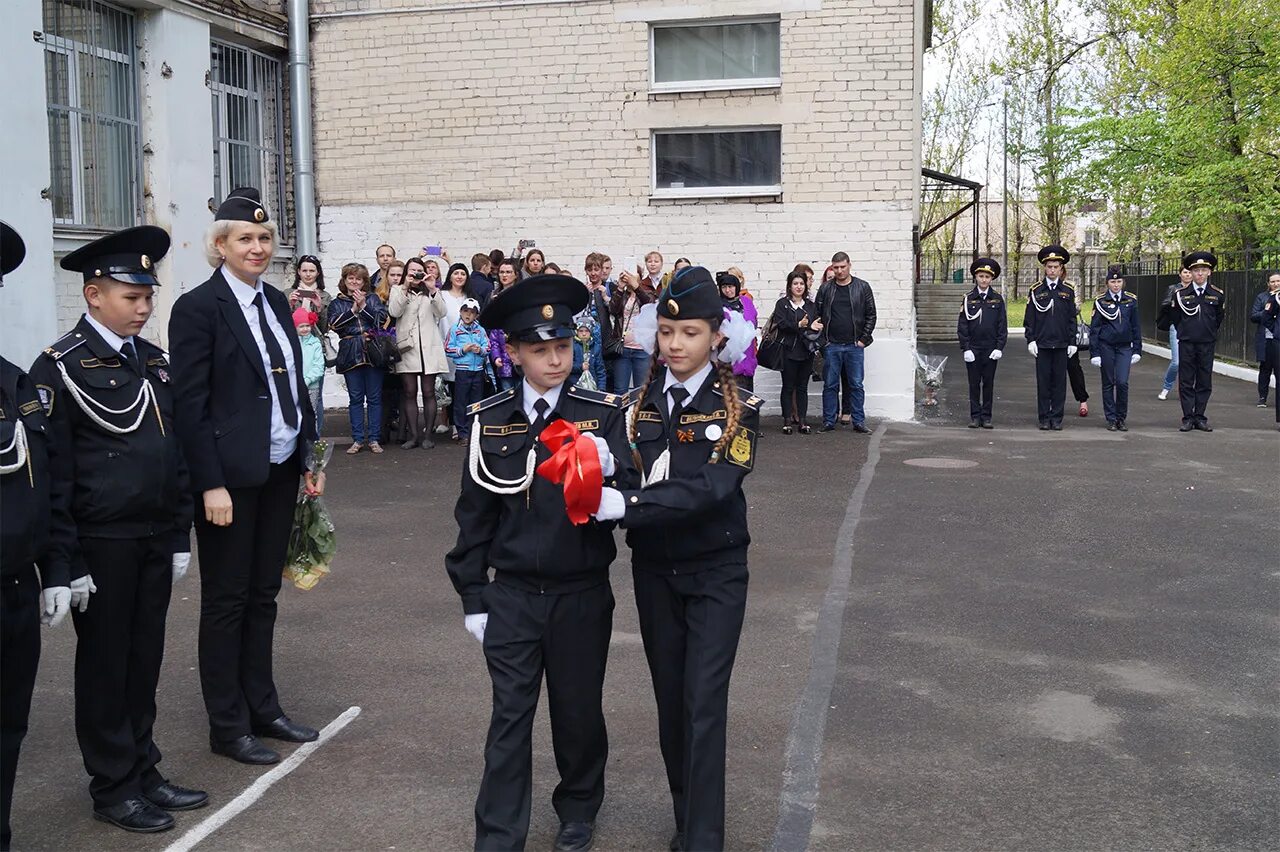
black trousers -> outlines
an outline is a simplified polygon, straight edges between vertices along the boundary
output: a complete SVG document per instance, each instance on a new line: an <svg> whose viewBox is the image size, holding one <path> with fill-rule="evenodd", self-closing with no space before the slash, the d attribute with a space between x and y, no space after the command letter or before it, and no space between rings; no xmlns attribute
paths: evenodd
<svg viewBox="0 0 1280 852"><path fill-rule="evenodd" d="M602 706L602 694L615 601L608 583L568 594L535 594L496 581L487 586L483 596L489 616L483 646L492 685L492 715L485 747L485 766L475 809L475 850L524 850L529 825L532 789L532 726L545 674L553 748L560 781L552 795L552 805L562 822L594 822L603 800L608 741Z"/></svg>
<svg viewBox="0 0 1280 852"><path fill-rule="evenodd" d="M300 479L297 458L271 465L267 481L256 488L229 489L233 507L230 526L217 527L205 521L201 496L196 494L196 526L202 599L199 629L199 663L202 690L213 738L226 741L250 734L253 725L269 723L283 715L272 674L273 638L277 604Z"/></svg>
<svg viewBox="0 0 1280 852"><path fill-rule="evenodd" d="M970 418L991 421L992 411L994 395L994 379L998 362L990 358L990 351L974 350L975 362L966 362L969 388Z"/></svg>
<svg viewBox="0 0 1280 852"><path fill-rule="evenodd" d="M1260 361L1257 384L1259 401L1265 402L1269 395L1271 377L1275 374L1280 382L1280 373L1276 372L1270 353L1271 339L1267 339L1266 343L1267 349L1266 353L1267 357Z"/></svg>
<svg viewBox="0 0 1280 852"><path fill-rule="evenodd" d="M1184 421L1206 421L1205 413L1212 390L1212 379L1214 359L1215 343L1189 342L1179 338L1179 395Z"/></svg>
<svg viewBox="0 0 1280 852"><path fill-rule="evenodd" d="M1080 350L1067 359L1067 374L1075 401L1079 403L1087 402L1089 398L1085 382L1085 376L1081 363Z"/></svg>
<svg viewBox="0 0 1280 852"><path fill-rule="evenodd" d="M658 712L659 740L673 802L676 830L684 834L684 849L704 851L724 849L726 737L729 685L745 611L749 571L744 564L709 568L693 574L676 575L637 568L632 571L642 637L654 687Z"/></svg>
<svg viewBox="0 0 1280 852"><path fill-rule="evenodd" d="M156 768L162 757L152 738L156 712L155 696L163 657L166 618L172 590L172 545L158 536L140 539L82 538L80 546L96 588L85 613L71 611L77 636L75 667L75 726L84 764L91 777L90 792L96 806L110 806L138 796L166 781Z"/></svg>
<svg viewBox="0 0 1280 852"><path fill-rule="evenodd" d="M1036 365L1038 422L1042 424L1061 424L1063 417L1066 388L1066 375L1068 359L1065 348L1040 348L1035 359Z"/></svg>
<svg viewBox="0 0 1280 852"><path fill-rule="evenodd" d="M781 366L782 396L781 404L784 423L798 422L803 424L807 421L808 389L814 360L810 357L803 360L784 359Z"/></svg>
<svg viewBox="0 0 1280 852"><path fill-rule="evenodd" d="M10 813L21 743L28 729L29 714L40 654L40 585L33 565L2 579L0 606L0 792L3 812L0 830L0 849L9 850L11 837Z"/></svg>

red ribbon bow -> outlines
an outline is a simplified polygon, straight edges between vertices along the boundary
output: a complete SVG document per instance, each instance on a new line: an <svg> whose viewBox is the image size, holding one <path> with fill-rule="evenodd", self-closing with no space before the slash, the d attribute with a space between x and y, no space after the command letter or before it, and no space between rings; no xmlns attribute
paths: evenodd
<svg viewBox="0 0 1280 852"><path fill-rule="evenodd" d="M600 504L603 481L603 474L597 448L593 440L579 431L573 422L561 419L546 426L538 439L552 452L552 456L538 466L536 473L554 484L563 484L566 509L569 518L575 526L587 523Z"/></svg>

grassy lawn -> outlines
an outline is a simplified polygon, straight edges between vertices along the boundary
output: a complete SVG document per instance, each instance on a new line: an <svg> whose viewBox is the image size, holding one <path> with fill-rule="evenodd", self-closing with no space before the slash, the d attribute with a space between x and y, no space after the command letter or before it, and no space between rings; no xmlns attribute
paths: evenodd
<svg viewBox="0 0 1280 852"><path fill-rule="evenodd" d="M1008 327L1024 327L1025 313L1028 300L1024 299L1006 299ZM1094 300L1090 299L1081 307L1080 320L1086 323L1090 322L1093 310Z"/></svg>

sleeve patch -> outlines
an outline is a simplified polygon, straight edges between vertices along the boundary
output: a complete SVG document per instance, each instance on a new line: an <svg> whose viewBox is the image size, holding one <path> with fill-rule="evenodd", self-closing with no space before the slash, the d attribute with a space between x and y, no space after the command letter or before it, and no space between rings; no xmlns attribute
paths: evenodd
<svg viewBox="0 0 1280 852"><path fill-rule="evenodd" d="M44 409L47 416L51 416L53 410L55 399L54 389L50 386L37 383L36 388L40 404Z"/></svg>

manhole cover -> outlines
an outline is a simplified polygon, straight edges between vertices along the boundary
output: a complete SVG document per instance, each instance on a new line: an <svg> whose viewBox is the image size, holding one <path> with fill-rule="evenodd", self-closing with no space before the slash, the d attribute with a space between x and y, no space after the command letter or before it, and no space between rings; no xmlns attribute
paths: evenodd
<svg viewBox="0 0 1280 852"><path fill-rule="evenodd" d="M906 465L930 468L957 469L976 467L978 462L969 460L940 457L911 458L904 461Z"/></svg>

